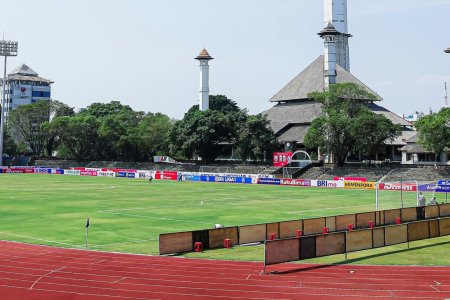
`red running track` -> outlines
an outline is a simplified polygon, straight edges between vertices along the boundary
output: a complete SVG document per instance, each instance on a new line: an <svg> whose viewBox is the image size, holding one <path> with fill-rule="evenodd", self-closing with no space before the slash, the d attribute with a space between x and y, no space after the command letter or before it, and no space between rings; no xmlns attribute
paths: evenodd
<svg viewBox="0 0 450 300"><path fill-rule="evenodd" d="M409 267L289 264L273 266L266 270L270 272L279 271L269 275L261 275L262 263L251 262L222 261L120 254L59 248L0 241L0 299L16 300L33 299L55 300L60 299L72 300L115 299L319 299L443 299L450 298L450 267Z"/></svg>

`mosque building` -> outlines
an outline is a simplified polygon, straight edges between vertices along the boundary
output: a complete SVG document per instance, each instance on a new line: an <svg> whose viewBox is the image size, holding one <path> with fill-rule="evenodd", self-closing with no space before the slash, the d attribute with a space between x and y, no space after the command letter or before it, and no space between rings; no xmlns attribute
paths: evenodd
<svg viewBox="0 0 450 300"><path fill-rule="evenodd" d="M350 72L349 39L353 36L348 33L347 10L347 0L324 0L325 7L324 12L324 28L318 35L324 40L324 54L322 54L269 100L276 105L264 112L271 122L271 126L285 150L293 151L298 150L305 150L304 140L313 120L321 114L321 105L308 97L309 93L326 91L330 84L341 83L354 83L360 85L370 93L376 96L376 100L368 99L360 99L373 113L382 114L394 123L402 125L402 135L388 144L385 159L401 160L402 155L401 148L406 145L406 141L416 134L411 123L379 105L383 98L376 93ZM361 153L350 153L348 159L361 160Z"/></svg>

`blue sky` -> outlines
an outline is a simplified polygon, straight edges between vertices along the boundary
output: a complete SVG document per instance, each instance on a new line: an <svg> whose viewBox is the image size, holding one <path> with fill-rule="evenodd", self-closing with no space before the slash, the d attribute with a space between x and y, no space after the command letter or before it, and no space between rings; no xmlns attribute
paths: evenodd
<svg viewBox="0 0 450 300"><path fill-rule="evenodd" d="M138 110L164 113L179 119L193 105L198 103L199 74L198 62L193 59L205 47L215 59L211 63L210 94L224 94L255 115L271 107L269 99L324 51L322 41L316 34L323 28L323 0L248 1L188 0L157 1L149 0L84 0L70 1L42 0L16 0L2 3L2 17L0 23L6 38L19 41L19 56L8 61L8 72L24 62L41 76L56 81L52 89L54 98L75 107L84 107L93 102L106 102L117 100ZM427 112L429 108L438 109L444 105L444 81L450 82L450 55L442 51L450 46L450 0L348 0L349 31L353 36L350 41L351 72L385 99L382 105L396 113L410 114L417 110Z"/></svg>

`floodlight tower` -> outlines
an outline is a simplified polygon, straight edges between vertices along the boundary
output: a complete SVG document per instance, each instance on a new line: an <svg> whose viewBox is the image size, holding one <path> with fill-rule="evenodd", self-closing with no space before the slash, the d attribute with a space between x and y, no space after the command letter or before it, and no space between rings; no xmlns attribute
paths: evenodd
<svg viewBox="0 0 450 300"><path fill-rule="evenodd" d="M209 109L209 61L213 59L206 50L207 49L203 49L200 53L195 59L199 61L200 61L200 89L199 91L200 95L199 104L199 108L201 111L205 111Z"/></svg>
<svg viewBox="0 0 450 300"><path fill-rule="evenodd" d="M3 164L3 147L4 133L5 111L5 103L6 85L7 81L6 78L7 56L17 56L18 48L18 41L5 41L4 39L0 41L0 56L5 56L4 67L4 75L2 84L3 88L1 108L0 142L0 166L4 165Z"/></svg>

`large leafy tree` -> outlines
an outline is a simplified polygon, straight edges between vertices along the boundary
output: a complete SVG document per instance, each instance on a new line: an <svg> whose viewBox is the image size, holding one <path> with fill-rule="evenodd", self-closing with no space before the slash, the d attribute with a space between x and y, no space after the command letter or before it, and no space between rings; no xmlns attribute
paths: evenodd
<svg viewBox="0 0 450 300"><path fill-rule="evenodd" d="M10 126L13 135L17 136L17 139L24 141L35 155L39 155L43 154L44 149L46 146L51 135L47 126L41 126L50 120L51 110L50 101L38 101L27 105L22 105L11 111L8 121L8 125Z"/></svg>
<svg viewBox="0 0 450 300"><path fill-rule="evenodd" d="M236 148L236 152L240 155L243 161L245 161L249 158L255 160L262 160L266 159L268 153L277 148L278 144L277 139L273 131L270 127L270 122L265 115L259 114L254 116L249 116L243 125L238 126L238 132L234 144Z"/></svg>
<svg viewBox="0 0 450 300"><path fill-rule="evenodd" d="M98 139L98 130L101 124L99 120L93 116L86 116L78 115L73 117L59 117L52 120L48 127L51 132L60 139L61 143L66 150L71 153L76 160L80 160L90 156L89 152L96 148L96 144Z"/></svg>
<svg viewBox="0 0 450 300"><path fill-rule="evenodd" d="M170 150L169 146L170 142L169 137L169 133L173 125L174 121L172 120L166 115L159 113L147 113L144 117L140 123L138 130L140 139L139 140L139 144L144 154L144 158L152 157L152 156L160 154L161 155L168 155Z"/></svg>
<svg viewBox="0 0 450 300"><path fill-rule="evenodd" d="M415 125L418 131L419 142L418 143L424 146L427 150L432 151L436 154L439 155L446 147L450 147L450 108L443 108L437 113L432 113L426 116L419 119Z"/></svg>
<svg viewBox="0 0 450 300"><path fill-rule="evenodd" d="M368 100L376 100L375 96L369 93L361 86L352 83L332 84L328 91L311 93L309 97L322 104L322 115L313 121L311 127L306 136L304 143L309 148L321 148L324 152L335 156L339 166L343 166L347 155L353 148L359 146L369 153L381 149L387 139L395 138L398 134L399 128L393 125L391 121L383 117L377 117L365 106L361 99ZM371 131L363 127L364 125L370 126Z"/></svg>
<svg viewBox="0 0 450 300"><path fill-rule="evenodd" d="M374 155L382 153L385 153L387 143L391 142L401 134L401 126L393 123L383 115L372 113L369 109L358 118L358 125L360 126L355 127L357 139L356 148L369 155Z"/></svg>
<svg viewBox="0 0 450 300"><path fill-rule="evenodd" d="M113 116L129 112L132 112L133 110L130 106L121 104L120 101L112 101L109 103L92 103L86 110L79 113L81 115L89 115L93 116L97 118L104 119L110 116Z"/></svg>

